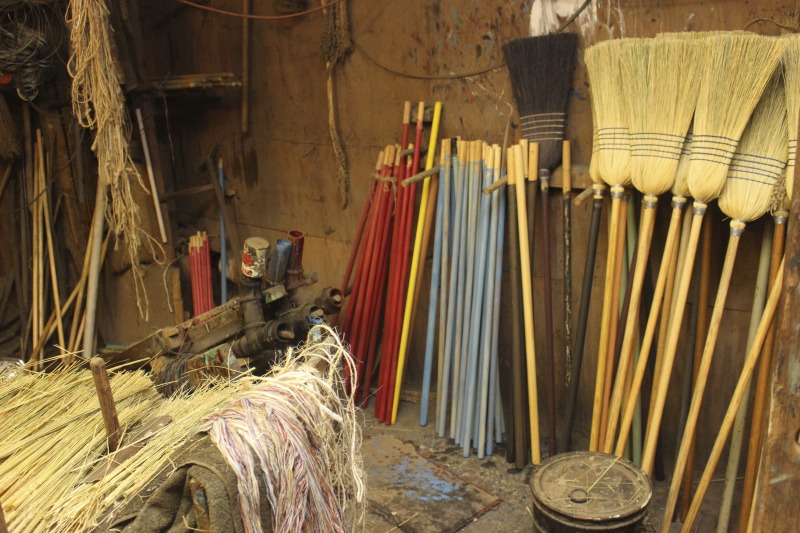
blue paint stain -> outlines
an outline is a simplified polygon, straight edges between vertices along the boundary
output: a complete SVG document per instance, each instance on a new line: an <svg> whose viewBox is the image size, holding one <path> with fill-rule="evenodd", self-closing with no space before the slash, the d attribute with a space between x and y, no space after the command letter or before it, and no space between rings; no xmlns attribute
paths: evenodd
<svg viewBox="0 0 800 533"><path fill-rule="evenodd" d="M406 498L429 502L437 502L453 500L462 501L463 497L452 494L457 491L463 489L462 485L448 481L439 477L433 472L427 469L420 468L421 464L411 461L406 457L401 462L391 467L397 479L397 485L409 487L402 492Z"/></svg>

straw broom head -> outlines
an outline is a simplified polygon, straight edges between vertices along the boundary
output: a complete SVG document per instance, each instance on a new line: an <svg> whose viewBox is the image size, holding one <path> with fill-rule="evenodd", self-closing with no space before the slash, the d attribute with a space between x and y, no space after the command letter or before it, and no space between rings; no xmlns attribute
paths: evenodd
<svg viewBox="0 0 800 533"><path fill-rule="evenodd" d="M719 199L719 206L726 215L744 222L748 222L760 217L769 210L774 190L787 164L788 146L786 98L781 76L776 72L755 109L730 165L727 179Z"/></svg>
<svg viewBox="0 0 800 533"><path fill-rule="evenodd" d="M703 59L700 92L695 113L693 141L688 180L688 185L692 195L697 200L708 202L719 196L725 184L728 168L742 134L752 113L780 60L787 43L784 39L764 37L753 34L737 33L714 35L705 40L706 45Z"/></svg>
<svg viewBox="0 0 800 533"><path fill-rule="evenodd" d="M598 171L603 180L610 185L630 185L630 142L627 116L624 98L627 94L621 73L622 52L627 44L625 39L600 42L586 50L585 59L592 95L592 104L595 116L598 140Z"/></svg>
<svg viewBox="0 0 800 533"><path fill-rule="evenodd" d="M643 98L630 98L628 104L631 136L631 178L635 187L645 193L659 195L669 190L674 184L685 140L697 102L699 87L699 59L702 52L702 41L695 38L690 39L665 36L645 42L640 48L648 52L639 54L639 59L625 75L628 82L635 84L631 88L634 95L643 95Z"/></svg>
<svg viewBox="0 0 800 533"><path fill-rule="evenodd" d="M528 141L539 142L539 168L553 169L560 163L566 116L565 112L575 66L578 36L573 33L559 33L518 39L505 44L503 50L522 124L523 134Z"/></svg>
<svg viewBox="0 0 800 533"><path fill-rule="evenodd" d="M672 188L672 192L674 196L682 196L687 197L691 194L689 190L687 181L688 171L691 154L693 133L690 126L690 130L688 131L683 143L679 160L677 165L674 182Z"/></svg>
<svg viewBox="0 0 800 533"><path fill-rule="evenodd" d="M797 144L797 138L800 109L800 36L796 35L782 37L788 43L783 58L785 84L786 104L788 115L788 125L789 155L786 176L786 195L790 198L792 197L795 168L795 164Z"/></svg>

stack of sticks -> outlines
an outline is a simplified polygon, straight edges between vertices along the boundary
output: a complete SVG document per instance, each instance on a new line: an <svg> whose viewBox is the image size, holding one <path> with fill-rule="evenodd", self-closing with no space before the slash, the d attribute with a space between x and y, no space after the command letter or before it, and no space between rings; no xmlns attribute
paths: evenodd
<svg viewBox="0 0 800 533"><path fill-rule="evenodd" d="M46 153L41 131L37 130L33 151L33 179L31 185L30 205L31 217L31 307L28 325L31 340L29 358L35 368L41 368L45 357L44 348L53 335L57 332L59 352L65 355L67 361L72 361L82 343L87 310L84 300L89 273L89 254L91 242L87 247L79 280L66 299L62 298L58 282L60 278L54 245L55 237L52 221L55 217L51 209L49 183L53 172L50 159ZM103 241L101 258L105 258L110 232Z"/></svg>
<svg viewBox="0 0 800 533"><path fill-rule="evenodd" d="M441 436L448 434L461 447L466 458L475 449L479 458L492 454L493 443L501 441L505 428L500 398L498 353L505 203L502 193L491 196L481 194L481 190L500 179L502 150L498 145L491 146L482 141L465 141L453 139L443 141L437 203L433 264L425 358L421 423L427 420L427 400L430 387L438 311L438 374L436 416L437 433Z"/></svg>
<svg viewBox="0 0 800 533"><path fill-rule="evenodd" d="M208 237L207 233L198 231L195 235L190 237L189 245L190 268L194 316L198 316L214 308L214 301L211 268L210 249Z"/></svg>
<svg viewBox="0 0 800 533"><path fill-rule="evenodd" d="M348 376L348 386L354 390L354 397L364 407L367 403L378 356L378 340L381 339L376 414L379 420L391 424L396 413L412 317L413 302L420 284L418 280L422 272L420 265L425 256L420 251L426 249L435 204L427 201L432 189L430 172L416 176L422 152L425 106L421 101L417 108L414 144L409 144L411 103L405 102L400 144L387 146L379 155L369 193L362 210L358 231L342 284L342 291L351 295L341 327L357 361L356 377ZM426 168L432 168L441 105L436 103ZM417 232L413 233L413 222L417 200L417 181L425 179L417 213ZM355 267L352 289L347 291ZM406 186L398 185L405 180L412 181ZM377 336L382 328L382 337Z"/></svg>

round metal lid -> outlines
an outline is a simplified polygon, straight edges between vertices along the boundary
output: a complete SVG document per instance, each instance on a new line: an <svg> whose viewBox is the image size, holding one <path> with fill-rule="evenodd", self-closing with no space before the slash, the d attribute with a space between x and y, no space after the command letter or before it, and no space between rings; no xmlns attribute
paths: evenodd
<svg viewBox="0 0 800 533"><path fill-rule="evenodd" d="M531 488L535 499L548 509L570 518L587 521L600 521L619 520L642 511L647 507L652 495L652 485L645 473L630 461L611 455L593 452L573 452L556 455L542 462L531 481Z"/></svg>

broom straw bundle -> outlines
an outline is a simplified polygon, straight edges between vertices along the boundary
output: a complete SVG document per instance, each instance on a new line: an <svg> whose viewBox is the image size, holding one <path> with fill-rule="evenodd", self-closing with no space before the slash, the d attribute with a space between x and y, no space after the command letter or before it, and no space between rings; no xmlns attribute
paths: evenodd
<svg viewBox="0 0 800 533"><path fill-rule="evenodd" d="M698 91L699 57L702 50L700 41L681 38L662 38L640 42L637 54L628 54L622 68L632 94L644 95L644 98L629 98L627 102L631 136L631 178L635 187L644 194L637 256L628 315L619 358L619 364L609 411L603 451L611 453L616 432L623 394L627 380L629 361L633 352L642 286L652 240L658 196L674 186L686 136L697 101ZM668 231L667 247L671 248L676 237L679 218L675 216ZM641 387L640 383L632 383L628 401L635 402ZM674 75L678 68L682 70L681 76ZM647 354L641 354L646 363Z"/></svg>
<svg viewBox="0 0 800 533"><path fill-rule="evenodd" d="M786 101L788 121L789 155L785 183L787 197L792 197L796 163L797 137L800 118L800 36L793 35L783 38L787 44L782 60L784 71Z"/></svg>
<svg viewBox="0 0 800 533"><path fill-rule="evenodd" d="M600 339L598 349L597 367L589 450L598 450L601 443L601 424L606 368L608 364L609 345L615 340L616 321L612 318L618 305L621 265L617 262L619 236L624 233L625 215L622 205L625 201L624 187L631 185L630 170L630 139L625 99L630 95L625 89L620 66L624 54L631 52L639 40L615 40L600 43L586 50L585 59L592 93L594 113L597 120L598 160L598 170L601 178L611 186L612 207L602 315Z"/></svg>
<svg viewBox="0 0 800 533"><path fill-rule="evenodd" d="M725 185L729 166L741 136L752 113L778 65L786 45L783 40L739 33L714 35L705 39L706 44L702 67L702 78L694 122L692 149L687 181L691 194L695 198L693 219L667 336L663 359L663 369L654 388L652 416L649 420L643 457L643 467L646 472L651 471L682 321L703 217L707 208L707 203L718 197Z"/></svg>
<svg viewBox="0 0 800 533"><path fill-rule="evenodd" d="M746 223L760 217L769 210L773 191L784 171L788 157L786 103L782 81L776 74L771 80L755 110L729 166L728 176L719 199L719 205L723 212L732 219L730 223L730 238L706 341L692 396L692 400L676 463L664 516L670 519L676 504L689 449L693 440L703 396L709 373L740 238Z"/></svg>

